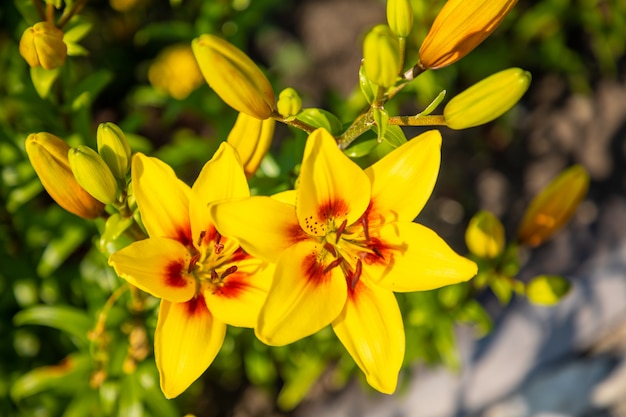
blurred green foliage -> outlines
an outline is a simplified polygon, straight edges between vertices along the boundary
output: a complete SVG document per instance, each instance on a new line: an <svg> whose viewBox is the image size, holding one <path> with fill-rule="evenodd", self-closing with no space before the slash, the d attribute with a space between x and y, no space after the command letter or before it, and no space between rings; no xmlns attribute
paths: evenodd
<svg viewBox="0 0 626 417"><path fill-rule="evenodd" d="M147 152L169 163L181 177L191 179L227 135L237 115L204 85L182 100L171 98L148 83L148 67L165 46L186 42L203 33L219 33L267 67L275 86L286 87L287 68L300 65L307 52L300 42L278 52L276 66L264 61L258 39L274 28L293 31L293 24L281 27L296 11L299 1L187 0L90 1L65 30L76 39L65 67L56 80L41 79L41 74L32 74L17 50L22 31L38 19L31 0L14 0L0 4L0 322L0 416L177 416L190 412L208 416L226 414L249 383L265 389L285 411L296 406L322 374L329 390L344 386L356 366L329 329L287 347L270 348L260 343L249 329L230 328L222 350L206 375L175 401L165 400L159 389L158 375L151 354L157 302L146 296L140 297L144 305L140 311L134 304L137 300L107 265L106 257L92 245L104 228L103 222L88 223L62 210L48 198L26 157L23 140L32 132L49 131L75 145L84 144L94 147L98 122L114 121L126 132L133 150ZM445 88L462 88L502 68L519 65L537 75L555 74L566 79L574 91L590 92L597 77L617 77L626 42L626 3L621 0L522 0L495 35L457 65L435 73L427 73L406 90L399 101L428 104ZM458 322L473 323L479 336L489 331L492 321L479 302L471 297L472 286L463 284L434 291L397 296L406 315L407 365L419 361L459 368L460 362L455 348L454 327ZM271 193L293 183L303 147L303 134L284 130L279 145L263 163L260 174L250 180L253 191ZM407 62L416 62L418 47L442 2L413 1L415 28L409 40ZM316 104L348 116L356 114L365 102L361 99ZM364 148L375 139L373 135L356 144ZM360 157L356 145L351 156ZM40 79L35 88L31 77Z"/></svg>

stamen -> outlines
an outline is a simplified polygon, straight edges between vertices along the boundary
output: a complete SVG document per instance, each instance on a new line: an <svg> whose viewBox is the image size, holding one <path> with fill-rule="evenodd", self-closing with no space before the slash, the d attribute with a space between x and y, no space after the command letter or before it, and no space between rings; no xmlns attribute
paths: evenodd
<svg viewBox="0 0 626 417"><path fill-rule="evenodd" d="M384 259L384 257L380 250L376 247L374 245L371 249L376 255L382 259Z"/></svg>
<svg viewBox="0 0 626 417"><path fill-rule="evenodd" d="M200 255L201 254L197 253L193 255L190 261L188 268L188 273L191 273L195 267L200 257Z"/></svg>
<svg viewBox="0 0 626 417"><path fill-rule="evenodd" d="M206 231L201 231L197 242L197 246L201 246L201 244L203 240L206 235Z"/></svg>
<svg viewBox="0 0 626 417"><path fill-rule="evenodd" d="M222 280L228 276L229 275L237 271L237 266L235 265L233 265L228 268L221 274L220 279Z"/></svg>
<svg viewBox="0 0 626 417"><path fill-rule="evenodd" d="M211 271L211 281L213 282L217 282L219 279L219 277L217 273L213 268Z"/></svg>
<svg viewBox="0 0 626 417"><path fill-rule="evenodd" d="M336 232L336 238L335 243L337 244L339 240L342 233L344 232L347 225L347 219L344 219L344 220Z"/></svg>
<svg viewBox="0 0 626 417"><path fill-rule="evenodd" d="M359 280L360 276L362 272L362 263L360 259L358 259L357 262L354 273L352 274L351 283L351 289L354 290Z"/></svg>
<svg viewBox="0 0 626 417"><path fill-rule="evenodd" d="M366 242L369 242L370 238L369 235L367 213L368 215L367 211L365 212L361 218L361 222L363 229L364 234L366 239Z"/></svg>
<svg viewBox="0 0 626 417"><path fill-rule="evenodd" d="M329 252L335 257L337 256L335 248L328 242L326 242L326 244L324 246L325 249Z"/></svg>
<svg viewBox="0 0 626 417"><path fill-rule="evenodd" d="M216 242L214 246L215 254L219 254L218 255L223 251L224 247L224 245L220 243L221 237L222 237L220 233L216 231Z"/></svg>
<svg viewBox="0 0 626 417"><path fill-rule="evenodd" d="M344 260L342 257L336 259L326 266L327 267L323 270L323 274L325 274L329 272L334 268L340 265Z"/></svg>

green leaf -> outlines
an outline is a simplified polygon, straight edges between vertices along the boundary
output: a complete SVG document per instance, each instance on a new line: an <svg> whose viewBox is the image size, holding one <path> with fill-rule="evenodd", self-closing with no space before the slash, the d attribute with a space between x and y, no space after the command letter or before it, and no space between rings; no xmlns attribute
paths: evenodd
<svg viewBox="0 0 626 417"><path fill-rule="evenodd" d="M277 404L281 409L286 411L291 410L299 404L308 392L313 384L316 382L326 367L324 362L319 358L307 355L300 357L296 367L286 380L284 385L279 394L277 400Z"/></svg>
<svg viewBox="0 0 626 417"><path fill-rule="evenodd" d="M388 143L394 149L406 143L407 139L401 127L396 125L391 125L387 127L384 136L384 141Z"/></svg>
<svg viewBox="0 0 626 417"><path fill-rule="evenodd" d="M56 68L51 70L46 70L39 66L37 67L31 67L30 70L31 78L36 91L41 98L45 99L48 95L52 86L58 77L59 75L60 68Z"/></svg>
<svg viewBox="0 0 626 417"><path fill-rule="evenodd" d="M419 116L425 116L430 114L443 100L446 94L446 90L442 90L437 96L423 111L416 115Z"/></svg>
<svg viewBox="0 0 626 417"><path fill-rule="evenodd" d="M88 338L88 333L93 325L93 319L84 312L78 309L68 306L36 306L19 312L14 316L13 320L16 326L31 325L41 325L51 327L62 331L74 336L79 346L85 346L89 343Z"/></svg>
<svg viewBox="0 0 626 417"><path fill-rule="evenodd" d="M388 126L389 116L388 112L382 108L373 108L373 117L376 124L376 129L378 137L377 138L379 143L381 143L386 132Z"/></svg>
<svg viewBox="0 0 626 417"><path fill-rule="evenodd" d="M368 103L368 104L372 104L376 97L378 89L377 85L373 83L366 77L363 64L361 65L359 71L359 82L360 88Z"/></svg>
<svg viewBox="0 0 626 417"><path fill-rule="evenodd" d="M526 290L526 294L528 298L532 303L540 305L549 306L557 304L571 289L571 283L563 277L552 275L541 275L532 279L527 286Z"/></svg>
<svg viewBox="0 0 626 417"><path fill-rule="evenodd" d="M86 20L84 20L79 16L73 18L67 28L64 32L63 40L66 44L71 43L75 43L81 41L89 32L92 28L92 23Z"/></svg>
<svg viewBox="0 0 626 417"><path fill-rule="evenodd" d="M511 283L511 279L506 276L497 274L493 276L493 279L489 282L490 287L502 305L507 305L510 301L512 296L513 290Z"/></svg>
<svg viewBox="0 0 626 417"><path fill-rule="evenodd" d="M113 78L113 76L111 72L107 70L99 70L91 74L76 86L70 96L70 100L72 104L72 109L77 110L89 107L97 97L100 92L106 87Z"/></svg>
<svg viewBox="0 0 626 417"><path fill-rule="evenodd" d="M143 417L144 413L144 407L142 402L140 385L135 373L131 373L124 376L121 384L119 396L119 406L118 415L128 417Z"/></svg>
<svg viewBox="0 0 626 417"><path fill-rule="evenodd" d="M86 390L80 395L74 395L73 399L65 409L62 417L91 417L98 414L100 410L97 391L89 389L91 390Z"/></svg>
<svg viewBox="0 0 626 417"><path fill-rule="evenodd" d="M482 305L476 299L470 299L462 306L457 315L457 319L463 322L473 324L476 328L479 338L489 333L493 327L493 321Z"/></svg>
<svg viewBox="0 0 626 417"><path fill-rule="evenodd" d="M36 22L40 21L40 17L34 4L33 0L15 0L14 3L17 9L24 19L29 25L35 24Z"/></svg>
<svg viewBox="0 0 626 417"><path fill-rule="evenodd" d="M61 230L59 230L57 236L54 237L46 247L37 266L37 272L41 277L46 278L59 268L59 266L65 262L87 238L87 232L84 224L69 224Z"/></svg>
<svg viewBox="0 0 626 417"><path fill-rule="evenodd" d="M296 119L308 124L316 128L323 127L333 135L337 135L340 134L343 127L341 121L333 114L323 109L315 108L306 108L296 115Z"/></svg>

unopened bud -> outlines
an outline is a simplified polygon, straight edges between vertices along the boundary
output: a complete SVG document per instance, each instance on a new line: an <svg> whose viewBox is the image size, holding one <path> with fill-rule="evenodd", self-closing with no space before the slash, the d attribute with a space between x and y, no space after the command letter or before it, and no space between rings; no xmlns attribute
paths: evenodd
<svg viewBox="0 0 626 417"><path fill-rule="evenodd" d="M565 170L535 197L531 202L525 213L518 231L518 240L522 243L534 247L538 246L551 236L569 221L584 198L587 192L590 180L587 172L581 165L575 165Z"/></svg>
<svg viewBox="0 0 626 417"><path fill-rule="evenodd" d="M531 80L531 74L527 71L517 68L510 68L492 75L475 84L450 100L443 112L447 127L454 129L464 129L485 124L497 118L512 108L521 98L529 87Z"/></svg>
<svg viewBox="0 0 626 417"><path fill-rule="evenodd" d="M104 205L93 197L82 188L76 180L70 168L68 157L69 145L61 139L49 133L43 132L29 135L25 143L25 148L32 165L48 194L64 209L82 218L91 219L98 217L104 211Z"/></svg>
<svg viewBox="0 0 626 417"><path fill-rule="evenodd" d="M273 111L275 97L271 84L256 64L243 52L228 42L214 35L204 34L192 41L192 48L201 71L207 83L220 97L223 101L236 110L260 119L266 119L270 117Z"/></svg>
<svg viewBox="0 0 626 417"><path fill-rule="evenodd" d="M131 151L128 142L124 133L118 126L110 122L106 122L99 125L97 131L97 142L98 152L110 169L114 176L120 179L124 179L129 171Z"/></svg>
<svg viewBox="0 0 626 417"><path fill-rule="evenodd" d="M465 237L466 244L471 253L483 258L490 259L497 257L503 252L505 241L504 227L497 217L491 213L483 210L475 214L472 218L466 230Z"/></svg>
<svg viewBox="0 0 626 417"><path fill-rule="evenodd" d="M551 306L557 304L561 299L567 295L571 288L571 283L561 276L549 275L542 275L534 278L529 282L526 288L526 296L532 303L545 306Z"/></svg>
<svg viewBox="0 0 626 417"><path fill-rule="evenodd" d="M363 44L363 64L366 77L374 83L382 87L387 88L394 85L401 69L401 60L399 44L396 36L387 25L380 24L371 29L366 35Z"/></svg>
<svg viewBox="0 0 626 417"><path fill-rule="evenodd" d="M243 113L239 113L238 117L227 138L227 142L237 150L243 165L247 177L252 176L257 169L270 146L273 138L275 123L274 119L269 119L261 120Z"/></svg>
<svg viewBox="0 0 626 417"><path fill-rule="evenodd" d="M40 22L26 29L22 35L19 46L19 52L31 67L36 67L40 66L46 70L50 70L61 66L64 64L67 54L67 46L63 40L63 32L52 24L47 22Z"/></svg>
<svg viewBox="0 0 626 417"><path fill-rule="evenodd" d="M70 149L68 155L71 170L78 183L90 194L99 201L105 204L113 204L117 199L117 183L110 169L100 155L96 151L86 146L82 145L75 148Z"/></svg>
<svg viewBox="0 0 626 417"><path fill-rule="evenodd" d="M413 11L410 0L388 0L386 9L387 21L389 26L396 36L406 38L410 33L412 29L414 16L413 15Z"/></svg>
<svg viewBox="0 0 626 417"><path fill-rule="evenodd" d="M292 88L286 88L279 93L279 97L277 103L277 109L281 116L285 118L297 115L300 111L302 107L302 101L296 90Z"/></svg>
<svg viewBox="0 0 626 417"><path fill-rule="evenodd" d="M457 61L469 53L495 30L517 2L516 0L448 0L436 17L434 22L422 44L419 53L421 67L425 69L434 69L444 67Z"/></svg>

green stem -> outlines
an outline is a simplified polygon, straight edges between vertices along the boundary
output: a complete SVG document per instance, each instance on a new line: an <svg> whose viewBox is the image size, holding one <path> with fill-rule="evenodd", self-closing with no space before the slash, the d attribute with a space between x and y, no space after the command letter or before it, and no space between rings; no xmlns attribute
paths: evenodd
<svg viewBox="0 0 626 417"><path fill-rule="evenodd" d="M446 122L443 115L429 115L427 116L394 116L389 118L389 125L412 126L446 126Z"/></svg>
<svg viewBox="0 0 626 417"><path fill-rule="evenodd" d="M46 15L40 0L33 0L33 3L39 15L41 20L44 21L46 20Z"/></svg>
<svg viewBox="0 0 626 417"><path fill-rule="evenodd" d="M285 124L289 126L297 128L307 133L312 133L317 128L313 126L301 121L294 117L287 118L283 118L278 112L274 111L271 116L273 118L277 121Z"/></svg>
<svg viewBox="0 0 626 417"><path fill-rule="evenodd" d="M74 3L69 11L66 9L61 17L57 26L60 29L66 24L68 23L70 19L82 9L86 4L88 0L79 0L75 3Z"/></svg>

